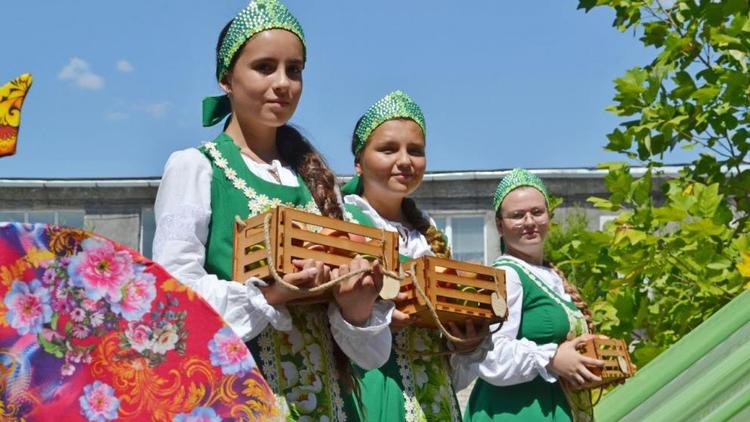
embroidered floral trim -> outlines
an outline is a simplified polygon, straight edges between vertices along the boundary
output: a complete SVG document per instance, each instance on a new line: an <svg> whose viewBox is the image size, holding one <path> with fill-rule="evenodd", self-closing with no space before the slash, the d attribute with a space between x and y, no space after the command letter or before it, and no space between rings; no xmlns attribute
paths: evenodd
<svg viewBox="0 0 750 422"><path fill-rule="evenodd" d="M551 298L562 307L568 317L569 325L569 329L568 336L576 337L588 333L588 328L583 315L579 309L573 310L564 302L562 298L536 275L527 263L506 256L502 256L493 263L493 266L500 266L505 262L521 266L532 281Z"/></svg>
<svg viewBox="0 0 750 422"><path fill-rule="evenodd" d="M448 365L443 357L426 353L440 350L440 336L435 332L421 329L407 328L394 336L396 362L399 368L402 384L405 409L405 420L418 422L435 420L460 421L461 419L448 371Z"/></svg>
<svg viewBox="0 0 750 422"><path fill-rule="evenodd" d="M306 204L301 206L293 203L281 201L279 198L272 198L264 194L258 194L252 187L248 186L246 181L239 178L236 171L230 167L228 161L216 147L216 143L212 142L207 142L203 146L218 167L223 171L225 176L233 185L237 190L241 191L248 200L248 207L250 211L248 218L260 214L280 205L303 210L312 213L320 215L320 212L312 199Z"/></svg>
<svg viewBox="0 0 750 422"><path fill-rule="evenodd" d="M399 368L399 372L402 378L404 403L405 403L405 422L417 422L417 411L419 405L415 396L414 386L409 359L406 353L401 352L409 349L408 339L406 333L406 329L396 333L395 340L397 347L395 351L396 360Z"/></svg>
<svg viewBox="0 0 750 422"><path fill-rule="evenodd" d="M341 421L346 421L345 408L333 360L332 338L327 332L326 312L305 313L304 323L298 318L294 318L295 324L291 332L279 332L268 326L259 336L260 362L265 376L278 401L287 405L292 416L302 419Z"/></svg>

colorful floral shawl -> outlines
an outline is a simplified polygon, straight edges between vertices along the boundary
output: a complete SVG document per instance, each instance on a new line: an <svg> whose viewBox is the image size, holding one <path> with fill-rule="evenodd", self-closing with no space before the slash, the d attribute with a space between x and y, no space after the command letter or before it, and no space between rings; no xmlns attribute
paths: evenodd
<svg viewBox="0 0 750 422"><path fill-rule="evenodd" d="M44 225L0 223L0 420L46 420L52 417L67 421L146 420L173 421L206 420L268 420L279 414L273 395L246 346L208 305L191 290L178 282L159 266L135 252L104 238L80 230Z"/></svg>

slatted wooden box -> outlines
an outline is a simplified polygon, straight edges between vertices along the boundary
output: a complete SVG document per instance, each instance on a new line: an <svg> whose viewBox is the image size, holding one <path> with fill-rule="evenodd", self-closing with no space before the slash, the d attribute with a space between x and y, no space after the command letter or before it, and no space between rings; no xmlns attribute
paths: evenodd
<svg viewBox="0 0 750 422"><path fill-rule="evenodd" d="M586 384L583 388L589 389L603 387L613 383L619 383L632 376L635 372L635 367L631 361L627 345L623 340L617 339L613 339L602 336L596 336L596 337L578 346L578 351L582 354L588 357L601 360L605 363L603 368L595 367L586 367L594 374L602 378L601 382Z"/></svg>
<svg viewBox="0 0 750 422"><path fill-rule="evenodd" d="M298 259L316 259L333 268L350 263L353 257L357 254L378 259L386 270L397 271L399 263L398 256L398 234L314 214L283 206L278 207L244 221L244 225L236 223L234 239L233 279L242 282L254 277L269 280L273 279L268 264L265 246L264 222L267 215L271 216L269 225L270 239L270 249L277 272L282 275L297 271L291 260ZM329 296L324 293L299 301L303 303L326 302Z"/></svg>
<svg viewBox="0 0 750 422"><path fill-rule="evenodd" d="M416 318L415 325L430 328L438 328L431 312L423 297L417 291L413 284L413 279L422 288L427 298L434 307L441 323L445 324L450 321L462 323L467 319L481 320L489 320L493 323L501 321L507 318L505 275L503 270L486 266L447 259L426 256L402 263L402 268L408 275L401 283L401 292L407 295L406 299L397 303L399 310ZM496 299L491 298L494 292Z"/></svg>

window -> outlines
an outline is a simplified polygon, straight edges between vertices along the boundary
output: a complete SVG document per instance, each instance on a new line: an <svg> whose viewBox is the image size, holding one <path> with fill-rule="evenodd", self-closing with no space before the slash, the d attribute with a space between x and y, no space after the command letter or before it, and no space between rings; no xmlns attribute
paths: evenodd
<svg viewBox="0 0 750 422"><path fill-rule="evenodd" d="M155 231L155 219L154 210L151 208L144 208L141 212L141 246L140 248L142 255L150 259L152 258L152 247Z"/></svg>
<svg viewBox="0 0 750 422"><path fill-rule="evenodd" d="M32 223L55 224L69 227L84 228L84 216L85 214L83 210L35 210L33 211L0 211L0 221L13 222Z"/></svg>
<svg viewBox="0 0 750 422"><path fill-rule="evenodd" d="M434 217L436 225L446 234L452 253L453 259L479 263L486 263L485 250L485 219L483 215L444 215Z"/></svg>
<svg viewBox="0 0 750 422"><path fill-rule="evenodd" d="M613 221L617 218L617 215L601 215L603 216L599 216L599 230L603 230L608 222Z"/></svg>

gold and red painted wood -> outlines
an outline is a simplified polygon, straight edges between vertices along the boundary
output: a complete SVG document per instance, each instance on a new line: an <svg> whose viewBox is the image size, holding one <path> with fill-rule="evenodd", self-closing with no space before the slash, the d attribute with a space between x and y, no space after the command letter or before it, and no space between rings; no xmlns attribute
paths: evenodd
<svg viewBox="0 0 750 422"><path fill-rule="evenodd" d="M31 74L24 74L0 87L0 157L12 155L16 152L18 134L20 125L21 108L28 91L32 83L32 78Z"/></svg>

